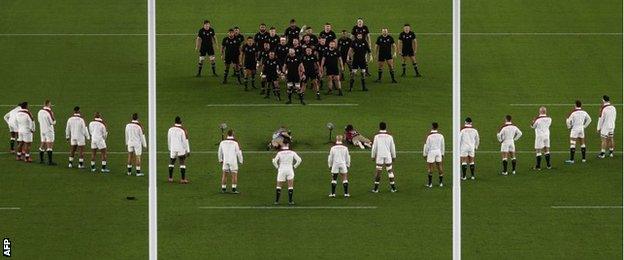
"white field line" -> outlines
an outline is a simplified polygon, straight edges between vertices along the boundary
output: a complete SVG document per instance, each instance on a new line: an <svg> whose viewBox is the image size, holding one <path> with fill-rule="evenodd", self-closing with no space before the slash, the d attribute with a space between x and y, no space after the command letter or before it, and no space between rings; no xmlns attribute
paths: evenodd
<svg viewBox="0 0 624 260"><path fill-rule="evenodd" d="M573 108L574 104L572 103L541 103L543 104L537 103L513 103L508 105L513 106L526 106L530 107L539 106L566 106L572 108ZM602 104L595 103L592 103L588 104L581 104L584 106L602 106ZM624 104L613 104L611 105L617 106L621 106Z"/></svg>
<svg viewBox="0 0 624 260"><path fill-rule="evenodd" d="M295 151L299 154L329 154L329 149L326 150L307 150ZM254 150L249 151L243 150L243 154L274 154L278 151ZM397 154L422 154L422 151L416 150L406 150L402 151L397 151ZM215 154L218 152L215 150L213 151L192 151L191 154ZM351 150L350 153L353 154L370 154L370 150ZM477 151L476 154L499 154L501 151ZM108 151L107 154L127 154L127 152L123 151ZM567 151L550 151L550 153L555 154L566 154L570 152L566 150ZM521 154L532 154L536 151L516 151L516 153ZM169 154L169 151L158 151L157 154ZM67 154L70 152L64 151L54 153L58 154ZM594 151L588 150L587 153L597 153L600 151ZM448 150L444 154L452 154L452 151ZM11 154L8 152L0 152L0 154ZM37 153L37 151L33 151L32 154ZM88 151L84 153L88 155ZM146 150L144 153L148 153Z"/></svg>
<svg viewBox="0 0 624 260"><path fill-rule="evenodd" d="M611 32L467 32L461 34L467 36L621 36L623 33ZM147 36L147 33L0 33L0 37L5 36L9 37L12 36ZM449 32L415 32L416 35L446 36L450 36L453 34ZM158 33L157 36L196 36L196 33ZM217 32L216 35L225 35L228 33L222 32ZM378 35L381 33L374 32L370 35ZM243 35L247 34L252 35L256 32L252 33L242 33Z"/></svg>
<svg viewBox="0 0 624 260"><path fill-rule="evenodd" d="M15 107L18 105L14 104L0 104L0 107ZM29 107L43 107L43 105L31 104L29 104ZM51 105L54 106L56 105Z"/></svg>
<svg viewBox="0 0 624 260"><path fill-rule="evenodd" d="M298 104L265 104L259 103L261 104L207 104L206 107L305 107ZM319 103L317 104L308 104L305 106L319 106L336 107L355 106L359 106L359 104L351 103Z"/></svg>
<svg viewBox="0 0 624 260"><path fill-rule="evenodd" d="M200 209L225 210L360 210L377 209L377 206L204 206L202 207L197 207Z"/></svg>
<svg viewBox="0 0 624 260"><path fill-rule="evenodd" d="M21 210L21 208L17 207L0 207L0 210Z"/></svg>
<svg viewBox="0 0 624 260"><path fill-rule="evenodd" d="M583 206L551 206L552 209L621 209L624 207L622 206L597 206L585 205Z"/></svg>

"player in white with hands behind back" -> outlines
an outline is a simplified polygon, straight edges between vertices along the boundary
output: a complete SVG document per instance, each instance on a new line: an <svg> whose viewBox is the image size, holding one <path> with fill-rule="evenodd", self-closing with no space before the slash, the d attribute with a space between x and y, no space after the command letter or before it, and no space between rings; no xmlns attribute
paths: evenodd
<svg viewBox="0 0 624 260"><path fill-rule="evenodd" d="M385 122L380 122L379 127L379 132L375 135L371 151L371 157L376 163L376 169L374 179L374 187L372 191L374 193L378 193L382 170L385 167L388 174L389 181L391 188L391 192L396 192L397 190L395 183L395 177L392 163L396 158L396 152L393 137L387 132L387 126Z"/></svg>
<svg viewBox="0 0 624 260"><path fill-rule="evenodd" d="M80 112L80 107L76 106L73 111L73 114L67 121L65 132L66 132L66 139L70 145L70 154L68 160L69 161L68 165L69 169L73 167L73 162L76 151L78 150L79 154L79 161L78 168L83 170L84 166L84 147L86 143L86 140L90 139L89 132L87 128L86 124Z"/></svg>
<svg viewBox="0 0 624 260"><path fill-rule="evenodd" d="M460 153L462 172L462 180L466 180L466 172L469 164L472 180L476 179L475 178L475 152L478 148L479 144L479 135L477 130L473 127L471 117L466 117L464 125L460 131Z"/></svg>
<svg viewBox="0 0 624 260"><path fill-rule="evenodd" d="M584 129L591 123L591 118L587 112L582 109L582 104L580 100L576 100L574 110L571 111L566 120L566 124L568 129L570 129L570 156L569 160L566 160L565 163L570 164L574 164L574 158L576 150L576 146L577 142L581 142L580 143L582 158L582 162L586 162L586 150Z"/></svg>
<svg viewBox="0 0 624 260"><path fill-rule="evenodd" d="M222 141L219 145L218 154L218 159L222 166L221 192L225 193L227 189L227 175L231 175L231 183L232 193L237 194L239 193L237 186L238 168L239 164L243 164L243 157L242 152L238 143L234 137L234 133L232 129L228 130L226 139Z"/></svg>
<svg viewBox="0 0 624 260"><path fill-rule="evenodd" d="M173 182L173 172L175 165L176 160L179 159L179 165L181 177L180 184L187 184L188 180L186 177L186 160L190 155L190 148L187 129L183 127L181 119L178 115L174 120L174 125L168 129L168 149L170 152L170 162L168 166L168 182Z"/></svg>
<svg viewBox="0 0 624 260"><path fill-rule="evenodd" d="M131 122L126 125L125 130L125 143L127 147L128 154L127 165L127 174L129 177L132 173L133 162L136 170L136 176L139 177L144 175L141 171L141 160L142 148L146 148L147 146L146 138L145 137L142 126L139 122L137 113L133 113Z"/></svg>
<svg viewBox="0 0 624 260"><path fill-rule="evenodd" d="M277 177L276 192L275 200L274 204L278 205L283 184L287 184L288 188L289 205L294 205L293 195L294 191L294 179L295 175L294 170L301 164L302 160L297 153L289 149L289 141L285 140L284 144L282 145L280 150L273 159L272 162L274 166L278 171Z"/></svg>
<svg viewBox="0 0 624 260"><path fill-rule="evenodd" d="M613 153L614 151L614 135L615 123L617 116L615 107L611 105L609 96L604 95L602 99L602 106L600 112L597 126L597 130L600 135L601 139L601 151L597 158L605 158L606 156L605 152L608 147L609 151L609 157L614 157Z"/></svg>
<svg viewBox="0 0 624 260"><path fill-rule="evenodd" d="M107 127L99 112L95 112L93 121L89 122L89 131L91 135L91 148L92 152L91 161L91 172L96 172L96 164L95 159L99 150L101 159L101 173L108 173L109 171L107 164L107 148L106 141L108 134Z"/></svg>
<svg viewBox="0 0 624 260"><path fill-rule="evenodd" d="M553 120L547 115L547 111L546 107L539 107L539 115L533 119L531 126L535 131L535 143L534 148L536 152L536 164L534 168L536 170L541 170L541 165L542 155L544 156L546 163L547 169L551 169L550 152L550 133L549 129Z"/></svg>
<svg viewBox="0 0 624 260"><path fill-rule="evenodd" d="M501 145L501 152L503 169L502 171L502 175L507 175L508 163L508 159L511 158L512 170L512 174L516 174L515 142L523 135L519 128L512 123L512 117L509 115L505 115L505 122L500 128L497 134L497 138Z"/></svg>
<svg viewBox="0 0 624 260"><path fill-rule="evenodd" d="M432 177L434 166L437 168L439 176L439 186L443 188L443 175L444 177L442 160L444 156L445 148L445 144L443 135L437 130L439 126L437 122L432 122L432 128L426 139L426 141L423 147L423 155L427 163L428 179L428 183L425 187L432 188Z"/></svg>
<svg viewBox="0 0 624 260"><path fill-rule="evenodd" d="M42 109L38 113L38 118L40 133L40 142L41 142L39 150L40 156L40 162L41 164L45 163L44 156L46 152L48 156L48 165L56 165L52 159L53 145L55 137L54 128L56 121L54 115L51 108L51 104L50 100L46 100Z"/></svg>
<svg viewBox="0 0 624 260"><path fill-rule="evenodd" d="M335 145L330 149L330 153L328 157L328 166L330 170L332 178L331 183L331 192L329 197L334 198L337 196L335 195L338 177L339 173L342 177L342 181L344 190L344 197L350 197L348 190L348 170L350 166L350 155L347 146L343 145L343 135L337 135Z"/></svg>

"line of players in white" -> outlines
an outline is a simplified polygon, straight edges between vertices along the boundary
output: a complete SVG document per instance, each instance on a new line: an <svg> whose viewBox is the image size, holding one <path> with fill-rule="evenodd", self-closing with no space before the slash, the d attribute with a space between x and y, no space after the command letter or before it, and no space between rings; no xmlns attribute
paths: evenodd
<svg viewBox="0 0 624 260"><path fill-rule="evenodd" d="M107 127L99 112L95 113L93 120L87 126L80 112L80 107L75 107L72 115L67 121L65 136L70 146L69 168L73 168L74 154L79 151L78 168L84 168L84 147L87 140L91 139L91 172L97 171L95 162L97 151L101 154L101 172L105 173L109 172L106 162L106 141L108 134ZM35 123L27 102L23 102L4 116L11 133L11 151L17 141L16 159L31 163L30 148L35 130ZM386 123L382 121L379 125L379 132L375 135L371 150L371 157L376 163L373 192L378 194L381 176L384 167L388 175L391 193L397 191L392 163L396 158L396 151L393 137L388 133ZM222 166L221 192L227 192L227 180L230 175L232 193L239 193L237 186L238 165L243 163L242 152L234 137L234 133L230 130L224 140L220 142L218 150L218 159ZM287 138L272 161L278 172L277 179L275 203L279 203L282 187L286 184L288 188L289 204L293 204L294 171L302 162L301 157L288 147L290 142ZM183 127L180 117L176 117L174 124L168 131L168 148L170 152L169 175L168 181L173 183L173 170L178 159L181 175L181 183L187 183L185 159L191 154L187 130ZM330 197L336 197L337 175L341 175L345 198L349 197L348 186L348 170L351 165L349 150L343 143L343 136L337 135L335 144L330 150L327 163L331 173L331 190ZM438 130L438 124L434 122L423 148L423 155L427 163L428 179L427 187L432 187L432 175L436 167L439 175L439 187L443 186L443 169L442 162L445 152L444 136ZM577 100L573 109L566 120L567 127L570 131L570 157L565 163L573 164L577 143L581 147L582 162L586 161L585 129L591 122L591 118L587 112L583 110L581 101ZM147 145L142 127L138 120L138 116L135 112L125 129L125 143L128 149L127 175L131 175L133 164L136 170L136 176L141 176L141 152ZM615 123L617 116L615 107L610 103L610 98L605 95L602 100L596 131L601 135L601 151L597 158L605 158L608 148L608 156L613 157ZM516 174L516 152L515 143L522 135L520 129L512 123L512 117L507 115L497 134L497 138L501 145L502 175L508 175L508 161L511 160L511 173ZM535 131L536 170L541 170L542 155L545 159L547 168L551 169L550 150L550 127L553 121L547 114L547 107L540 107L538 116L534 118L531 126ZM479 146L479 133L473 126L471 118L466 118L465 123L460 132L460 152L462 172L462 180L466 180L467 169L470 168L471 179L475 179L475 153ZM44 152L48 153L48 164L53 165L52 154L54 139L54 128L56 121L50 101L46 100L43 107L38 113L41 137L40 154L40 162L44 164Z"/></svg>

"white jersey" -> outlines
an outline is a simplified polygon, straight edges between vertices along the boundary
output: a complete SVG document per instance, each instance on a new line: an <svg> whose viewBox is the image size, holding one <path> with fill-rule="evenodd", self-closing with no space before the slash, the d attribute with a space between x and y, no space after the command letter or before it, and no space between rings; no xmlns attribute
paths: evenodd
<svg viewBox="0 0 624 260"><path fill-rule="evenodd" d="M330 152L328 158L328 166L330 167L339 165L342 166L350 167L350 161L351 163L348 147L347 147L341 143L343 142L337 142L330 150Z"/></svg>
<svg viewBox="0 0 624 260"><path fill-rule="evenodd" d="M41 133L47 133L54 132L54 126L56 122L54 115L50 107L43 107L42 109L38 111L38 116L39 128Z"/></svg>
<svg viewBox="0 0 624 260"><path fill-rule="evenodd" d="M286 148L284 148L278 152L272 161L274 167L281 171L292 171L300 165L302 161L301 157L295 152Z"/></svg>
<svg viewBox="0 0 624 260"><path fill-rule="evenodd" d="M10 118L13 122L13 124L16 128L18 133L34 133L35 131L35 123L32 117L32 115L29 110L24 109L20 109L15 115Z"/></svg>
<svg viewBox="0 0 624 260"><path fill-rule="evenodd" d="M598 131L605 130L609 130L612 132L615 127L615 122L617 117L616 114L616 108L612 105L609 103L605 103L601 108L598 120L597 129Z"/></svg>
<svg viewBox="0 0 624 260"><path fill-rule="evenodd" d="M522 133L518 127L514 125L510 122L507 122L502 126L497 134L498 141L502 143L513 143L519 139L522 135Z"/></svg>
<svg viewBox="0 0 624 260"><path fill-rule="evenodd" d="M580 108L575 108L569 115L567 119L566 120L566 124L568 128L569 129L577 131L583 130L585 128L591 123L591 118L588 113Z"/></svg>
<svg viewBox="0 0 624 260"><path fill-rule="evenodd" d="M65 132L66 134L66 139L83 141L86 139L90 139L89 132L86 125L84 120L79 113L74 113L67 121Z"/></svg>
<svg viewBox="0 0 624 260"><path fill-rule="evenodd" d="M88 128L91 135L91 138L93 142L97 142L104 141L107 139L108 131L107 133L107 128L105 124L101 118L95 118L94 121L90 122Z"/></svg>
<svg viewBox="0 0 624 260"><path fill-rule="evenodd" d="M168 131L168 148L170 152L175 152L179 154L183 154L190 153L190 148L188 136L187 131L181 124L174 124Z"/></svg>
<svg viewBox="0 0 624 260"><path fill-rule="evenodd" d="M371 158L396 158L396 153L395 146L393 138L387 131L381 130L375 135L371 151Z"/></svg>
<svg viewBox="0 0 624 260"><path fill-rule="evenodd" d="M478 149L479 143L480 142L479 137L478 131L474 128L473 128L471 124L465 124L463 128L460 131L460 150L474 150Z"/></svg>
<svg viewBox="0 0 624 260"><path fill-rule="evenodd" d="M549 127L550 128L552 121L552 120L549 116L545 115L540 115L534 119L532 125L530 126L534 129L536 137L540 136L549 137L550 133Z"/></svg>
<svg viewBox="0 0 624 260"><path fill-rule="evenodd" d="M224 164L235 165L243 163L243 155L239 145L237 141L232 137L227 137L226 139L220 142L218 150L218 161Z"/></svg>
<svg viewBox="0 0 624 260"><path fill-rule="evenodd" d="M125 143L127 146L131 146L136 148L143 147L147 147L147 144L145 136L143 132L143 129L140 123L136 120L132 120L131 122L126 125L125 132Z"/></svg>
<svg viewBox="0 0 624 260"><path fill-rule="evenodd" d="M10 120L17 114L17 112L21 110L21 106L17 106L4 115L4 119L7 124L8 125L11 132L15 132L17 131L15 126L14 124L14 120Z"/></svg>
<svg viewBox="0 0 624 260"><path fill-rule="evenodd" d="M423 147L423 155L426 156L432 153L443 155L445 151L444 142L444 138L442 134L441 134L436 130L432 130L427 137L426 141Z"/></svg>

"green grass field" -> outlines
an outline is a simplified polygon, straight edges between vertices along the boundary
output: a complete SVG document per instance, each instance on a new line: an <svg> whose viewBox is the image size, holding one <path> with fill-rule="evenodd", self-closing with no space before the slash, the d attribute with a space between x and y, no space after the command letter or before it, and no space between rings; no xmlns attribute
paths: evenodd
<svg viewBox="0 0 624 260"><path fill-rule="evenodd" d="M622 259L622 155L619 151L614 158L599 160L595 158L601 141L595 131L601 95L610 95L618 110L618 126L622 126L622 3L618 1L559 1L553 2L531 1L482 1L478 3L464 2L462 26L465 33L491 32L506 33L547 33L539 35L532 34L514 35L465 35L462 39L462 114L471 116L482 137L481 151L477 159L478 181L464 182L462 186L462 234L463 256L468 259L501 258L566 259ZM565 119L576 98L589 105L585 108L594 120L587 130L588 163L564 166L569 145ZM551 131L551 148L553 152L553 170L542 170L540 174L530 170L535 162L533 149L534 133L529 125L540 104L546 105L553 120ZM515 147L522 152L518 157L518 175L501 176L499 149L495 134L506 113L512 115L524 135ZM572 209L552 208L552 206L620 206L620 208L595 209L587 208ZM622 134L619 128L616 134L616 147L622 146ZM559 35L551 33L599 33L595 35L572 34Z"/></svg>

